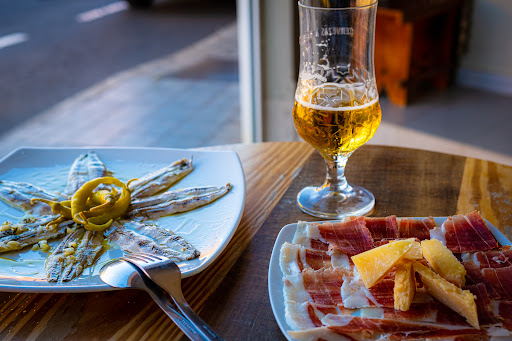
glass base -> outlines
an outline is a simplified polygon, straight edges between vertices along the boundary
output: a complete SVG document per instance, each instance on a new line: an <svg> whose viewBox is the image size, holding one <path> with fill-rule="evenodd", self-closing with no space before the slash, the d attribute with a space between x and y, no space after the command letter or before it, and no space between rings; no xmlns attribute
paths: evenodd
<svg viewBox="0 0 512 341"><path fill-rule="evenodd" d="M314 187L312 186L306 187L300 191L297 197L297 202L300 209L310 215L317 217L331 219L341 219L347 216L359 216L369 213L373 208L375 204L375 199L372 193L362 187L349 185L344 192L333 192L327 187Z"/></svg>

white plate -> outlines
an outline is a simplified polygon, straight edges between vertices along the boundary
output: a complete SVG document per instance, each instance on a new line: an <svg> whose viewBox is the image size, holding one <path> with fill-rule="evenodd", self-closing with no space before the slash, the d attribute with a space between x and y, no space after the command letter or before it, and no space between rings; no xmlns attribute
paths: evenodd
<svg viewBox="0 0 512 341"><path fill-rule="evenodd" d="M270 261L268 277L268 284L271 307L277 322L282 332L287 339L287 340L294 341L288 333L288 331L292 329L286 322L282 279L283 277L279 264L280 249L284 242L292 242L297 227L297 223L287 225L282 228L275 242ZM489 229L501 245L512 245L511 241L500 231L488 221L484 219ZM441 226L446 219L446 217L434 217L437 225Z"/></svg>
<svg viewBox="0 0 512 341"><path fill-rule="evenodd" d="M219 186L230 182L233 186L231 191L211 204L191 211L157 219L159 226L170 229L184 238L197 248L201 253L201 257L178 264L184 277L191 276L200 272L212 263L228 244L240 221L244 205L245 195L245 184L243 172L238 155L232 151L205 151L181 149L131 148L110 148L93 147L89 148L19 148L0 161L0 180L23 181L51 190L64 191L68 171L75 158L81 153L91 150L96 151L100 158L117 178L124 181L141 176L149 172L168 165L176 160L183 158L193 158L194 169L190 174L171 188L176 189L194 186ZM122 251L113 247L103 254L93 267L86 269L80 277L72 281L64 283L48 283L45 279L44 263L47 253L32 250L28 247L20 251L0 254L0 290L20 292L85 292L109 290L114 289L103 283L98 274L103 264L122 255ZM0 201L0 224L7 220L14 220L23 214Z"/></svg>

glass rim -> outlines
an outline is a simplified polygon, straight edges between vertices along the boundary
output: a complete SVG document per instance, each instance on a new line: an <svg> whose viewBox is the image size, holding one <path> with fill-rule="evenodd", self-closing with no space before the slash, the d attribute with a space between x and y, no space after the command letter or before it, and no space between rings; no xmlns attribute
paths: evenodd
<svg viewBox="0 0 512 341"><path fill-rule="evenodd" d="M299 7L306 8L306 9L323 10L329 11L334 10L352 10L363 9L371 7L377 5L378 1L379 0L373 0L371 4L361 6L357 6L337 7L322 7L312 6L306 5L302 3L304 0L298 0L298 3Z"/></svg>

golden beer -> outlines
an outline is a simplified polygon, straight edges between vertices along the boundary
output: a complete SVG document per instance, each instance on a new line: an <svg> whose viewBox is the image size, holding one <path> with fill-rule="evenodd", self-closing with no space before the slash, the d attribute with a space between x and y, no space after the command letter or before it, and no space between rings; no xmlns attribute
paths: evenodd
<svg viewBox="0 0 512 341"><path fill-rule="evenodd" d="M381 109L377 98L362 105L351 105L350 101L338 103L338 106L323 106L315 104L307 103L296 97L293 113L294 123L297 131L300 136L318 150L325 156L332 156L352 152L372 138L376 131L381 121Z"/></svg>
<svg viewBox="0 0 512 341"><path fill-rule="evenodd" d="M373 62L373 53L377 7L377 0L366 1L340 0L335 1L299 0L300 48L299 76L296 89L293 116L296 130L302 138L320 152L326 163L326 176L323 184L316 183L303 188L297 195L297 204L302 211L319 218L336 219L367 214L371 211L375 204L375 198L371 192L364 188L348 182L345 176L345 167L351 153L371 139L375 133L381 121L381 112Z"/></svg>

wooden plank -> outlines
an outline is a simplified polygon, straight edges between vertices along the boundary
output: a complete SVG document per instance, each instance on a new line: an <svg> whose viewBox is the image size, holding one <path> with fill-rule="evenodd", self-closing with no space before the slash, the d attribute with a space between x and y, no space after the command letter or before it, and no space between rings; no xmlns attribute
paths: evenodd
<svg viewBox="0 0 512 341"><path fill-rule="evenodd" d="M512 235L512 167L498 164L488 161L471 158L468 158L465 163L463 176L457 208L457 213L464 213L476 210L480 211L481 215L488 220L504 233L511 239Z"/></svg>
<svg viewBox="0 0 512 341"><path fill-rule="evenodd" d="M452 214L456 211L457 199L464 166L464 157L432 152L401 148L382 147L372 148L365 146L355 153L348 162L347 177L348 181L368 188L375 196L377 202L372 216L384 216L394 214L398 216L444 216Z"/></svg>

